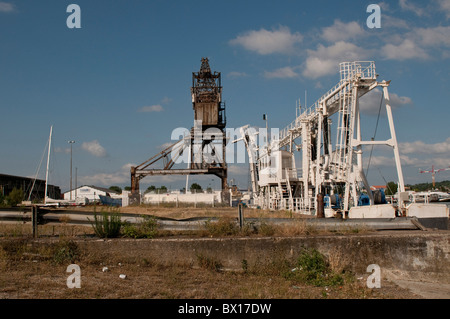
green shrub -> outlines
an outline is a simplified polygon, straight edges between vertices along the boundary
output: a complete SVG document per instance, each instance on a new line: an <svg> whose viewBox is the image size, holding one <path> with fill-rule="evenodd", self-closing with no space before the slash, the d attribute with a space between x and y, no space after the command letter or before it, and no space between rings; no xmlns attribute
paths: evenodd
<svg viewBox="0 0 450 319"><path fill-rule="evenodd" d="M342 285L344 281L343 277L339 274L334 273L330 268L325 256L315 249L304 249L300 254L296 261L294 268L289 271L286 275L288 278L316 286L331 286Z"/></svg>
<svg viewBox="0 0 450 319"><path fill-rule="evenodd" d="M72 241L62 240L57 243L53 244L51 248L52 254L52 261L58 264L67 263L74 263L79 256L79 252L78 245L74 242Z"/></svg>
<svg viewBox="0 0 450 319"><path fill-rule="evenodd" d="M157 235L158 231L158 226L156 218L151 216L142 216L143 220L139 223L135 225L136 224L124 223L122 233L124 237L137 238L153 238Z"/></svg>
<svg viewBox="0 0 450 319"><path fill-rule="evenodd" d="M235 221L233 219L229 218L219 218L219 220L215 222L209 221L205 222L205 227L208 232L213 236L228 236L235 235L239 233L239 227Z"/></svg>
<svg viewBox="0 0 450 319"><path fill-rule="evenodd" d="M14 188L6 198L7 205L10 206L16 206L22 202L24 198L24 193L22 189L20 189Z"/></svg>
<svg viewBox="0 0 450 319"><path fill-rule="evenodd" d="M102 238L114 238L119 236L122 225L120 213L116 212L108 213L110 212L103 212L99 215L94 212L94 220L91 224L93 228L96 235Z"/></svg>

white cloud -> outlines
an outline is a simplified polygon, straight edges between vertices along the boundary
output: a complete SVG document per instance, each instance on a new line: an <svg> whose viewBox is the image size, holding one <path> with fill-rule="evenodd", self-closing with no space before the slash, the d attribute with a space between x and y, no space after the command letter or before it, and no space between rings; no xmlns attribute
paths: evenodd
<svg viewBox="0 0 450 319"><path fill-rule="evenodd" d="M159 104L155 104L157 105L145 106L140 109L139 108L139 112L159 112L163 111L163 107Z"/></svg>
<svg viewBox="0 0 450 319"><path fill-rule="evenodd" d="M395 164L393 156L371 156L370 159L370 167L391 167ZM368 166L369 160L369 158L364 158L365 167L367 164ZM367 152L368 155L371 152Z"/></svg>
<svg viewBox="0 0 450 319"><path fill-rule="evenodd" d="M390 99L390 106L393 108L397 108L408 104L412 104L412 99L408 97L404 96L400 96L394 93L390 93L389 95Z"/></svg>
<svg viewBox="0 0 450 319"><path fill-rule="evenodd" d="M83 142L81 148L82 146L82 149L97 157L103 157L107 156L107 153L104 147L100 145L100 143L96 140L94 140L90 142Z"/></svg>
<svg viewBox="0 0 450 319"><path fill-rule="evenodd" d="M423 164L423 161L413 157L410 157L406 155L401 154L400 157L402 165L413 166Z"/></svg>
<svg viewBox="0 0 450 319"><path fill-rule="evenodd" d="M5 2L0 2L0 12L8 13L11 12L15 11L15 8L13 4Z"/></svg>
<svg viewBox="0 0 450 319"><path fill-rule="evenodd" d="M416 35L421 44L427 46L438 46L442 45L446 46L450 46L450 26L445 27L441 27L427 28L418 28L414 29L413 34Z"/></svg>
<svg viewBox="0 0 450 319"><path fill-rule="evenodd" d="M437 0L440 10L444 12L446 15L447 19L450 19L450 1L446 0Z"/></svg>
<svg viewBox="0 0 450 319"><path fill-rule="evenodd" d="M412 28L409 32L405 33L391 34L389 42L380 49L385 59L397 60L420 59L429 59L434 53L440 53L442 57L446 57L450 54L446 48L450 47L450 26L437 26L439 27L417 28ZM435 49L439 47L439 51Z"/></svg>
<svg viewBox="0 0 450 319"><path fill-rule="evenodd" d="M228 168L228 174L236 176L237 175L243 175L248 176L249 169L248 165L242 166L244 165L229 165Z"/></svg>
<svg viewBox="0 0 450 319"><path fill-rule="evenodd" d="M392 31L393 28L404 29L410 29L410 25L407 21L400 18L396 16L391 16L384 13L382 15L382 27L384 28Z"/></svg>
<svg viewBox="0 0 450 319"><path fill-rule="evenodd" d="M368 51L351 43L343 41L339 41L332 45L327 47L319 43L317 50L308 50L308 57L306 60L303 75L306 77L315 79L330 74L336 74L339 70L339 63L346 61L356 61L365 59L369 55Z"/></svg>
<svg viewBox="0 0 450 319"><path fill-rule="evenodd" d="M399 147L401 152L405 154L418 153L429 154L427 155L435 154L439 154L450 153L450 136L445 141L432 144L427 144L422 141L418 140L419 141L400 143ZM450 165L450 160L447 159L448 164Z"/></svg>
<svg viewBox="0 0 450 319"><path fill-rule="evenodd" d="M120 170L113 173L100 173L92 175L79 177L78 178L82 184L87 185L104 186L108 186L118 185L130 182L130 168L133 164L128 163L122 166Z"/></svg>
<svg viewBox="0 0 450 319"><path fill-rule="evenodd" d="M302 42L303 36L297 32L292 34L288 27L280 26L278 29L270 31L263 28L257 31L254 30L246 32L229 41L230 45L239 45L243 47L247 50L256 52L259 54L264 55L276 53L291 54L295 51L295 44Z"/></svg>
<svg viewBox="0 0 450 319"><path fill-rule="evenodd" d="M400 155L401 159L402 165L406 166L410 166L418 168L418 170L430 170L434 164L435 168L435 169L448 168L450 164L448 157L436 157L438 156L420 158L414 157L410 157L406 155Z"/></svg>
<svg viewBox="0 0 450 319"><path fill-rule="evenodd" d="M385 59L397 60L418 59L426 59L429 57L425 50L418 46L415 42L410 39L404 39L403 42L397 45L393 44L387 44L382 47L382 52Z"/></svg>
<svg viewBox="0 0 450 319"><path fill-rule="evenodd" d="M335 20L333 25L323 28L322 33L322 38L330 42L343 41L351 39L354 39L363 35L364 31L359 24L355 21L344 23L338 19Z"/></svg>
<svg viewBox="0 0 450 319"><path fill-rule="evenodd" d="M245 77L249 75L248 74L244 72L232 71L227 74L228 77L233 78Z"/></svg>
<svg viewBox="0 0 450 319"><path fill-rule="evenodd" d="M420 17L424 15L425 15L426 12L425 9L420 7L415 4L410 2L410 0L399 0L399 4L402 9L406 11L410 11L414 13L418 16Z"/></svg>
<svg viewBox="0 0 450 319"><path fill-rule="evenodd" d="M264 76L267 78L293 78L298 76L298 75L294 70L294 68L290 67L282 67L284 68L280 68L273 71L265 71Z"/></svg>
<svg viewBox="0 0 450 319"><path fill-rule="evenodd" d="M168 97L164 97L161 101L161 104L165 104L166 105L171 103L172 101L172 99Z"/></svg>
<svg viewBox="0 0 450 319"><path fill-rule="evenodd" d="M364 95L360 100L360 104L359 104L361 112L365 114L372 115L377 115L379 111L380 104L381 98L381 90L377 88ZM390 104L393 110L404 106L412 104L412 99L408 97L404 96L400 96L395 93L389 92ZM386 111L383 102L381 113L382 117L386 115Z"/></svg>

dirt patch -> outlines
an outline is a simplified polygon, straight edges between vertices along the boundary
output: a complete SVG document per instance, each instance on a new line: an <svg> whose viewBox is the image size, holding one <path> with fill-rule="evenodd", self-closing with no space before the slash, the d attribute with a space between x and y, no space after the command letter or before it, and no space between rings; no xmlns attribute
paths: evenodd
<svg viewBox="0 0 450 319"><path fill-rule="evenodd" d="M392 269L384 269L384 276L397 285L427 299L450 299L450 279L447 273L439 273L414 271L410 272Z"/></svg>

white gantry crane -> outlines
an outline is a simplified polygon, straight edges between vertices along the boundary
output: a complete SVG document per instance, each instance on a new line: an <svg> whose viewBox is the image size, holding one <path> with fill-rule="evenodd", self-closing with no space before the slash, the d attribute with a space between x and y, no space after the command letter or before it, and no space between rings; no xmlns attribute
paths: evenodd
<svg viewBox="0 0 450 319"><path fill-rule="evenodd" d="M399 194L406 194L398 146L390 103L388 88L391 81L378 81L374 61L340 62L340 81L310 107L303 110L292 123L279 132L278 138L272 138L266 147L258 146L256 142L256 129L248 126L241 127L241 138L245 144L249 157L254 205L266 209L282 209L306 213L315 213L323 198L329 214L337 212L348 213L350 208L358 205L362 193L366 194L368 207L383 203L384 197L371 191L363 168L362 145L387 145L392 148L398 177ZM381 87L390 131L390 138L386 140L362 140L361 135L362 128L359 102L360 98L377 87ZM296 167L295 154L301 154L301 167ZM406 196L399 196L399 208Z"/></svg>

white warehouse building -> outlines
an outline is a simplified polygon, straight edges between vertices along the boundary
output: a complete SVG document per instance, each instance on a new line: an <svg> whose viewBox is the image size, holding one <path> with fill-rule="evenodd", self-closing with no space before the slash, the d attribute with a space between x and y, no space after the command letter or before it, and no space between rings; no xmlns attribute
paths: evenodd
<svg viewBox="0 0 450 319"><path fill-rule="evenodd" d="M108 196L108 193L111 198L122 198L122 195L116 192L106 188L100 188L102 187L84 185L70 191L64 193L64 200L68 200L72 199L74 201L79 201L83 202L86 198L89 203L101 201L99 196Z"/></svg>
<svg viewBox="0 0 450 319"><path fill-rule="evenodd" d="M153 192L145 193L143 196L143 203L148 204L171 203L191 203L195 204L199 203L208 204L214 206L214 204L221 203L222 201L221 191L216 191L209 193L205 192L193 193L187 192L189 193L174 192L168 193L165 192L160 194Z"/></svg>

